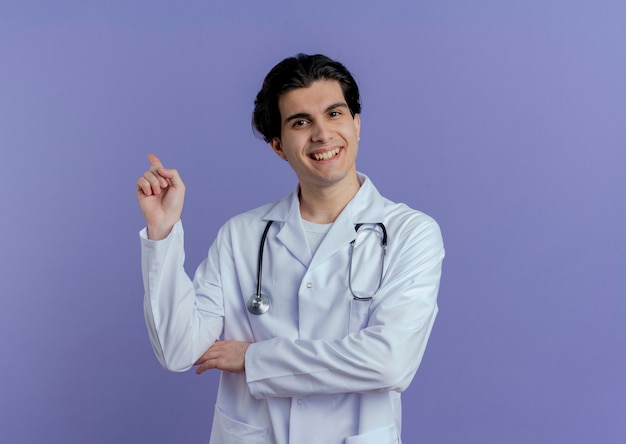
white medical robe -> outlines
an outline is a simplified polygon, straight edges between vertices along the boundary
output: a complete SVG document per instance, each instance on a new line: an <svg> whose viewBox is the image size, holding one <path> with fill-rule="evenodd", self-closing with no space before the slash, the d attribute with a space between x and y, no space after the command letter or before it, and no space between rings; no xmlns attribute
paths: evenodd
<svg viewBox="0 0 626 444"><path fill-rule="evenodd" d="M283 200L237 215L221 228L206 258L198 268L193 281L184 273L183 225L179 222L164 241L148 241L144 228L141 234L145 316L152 345L160 364L172 371L186 371L219 338L251 342L245 357L245 373L221 373L211 437L211 444L308 444L381 444L401 442L401 392L408 387L421 361L437 311L437 296L444 250L438 225L428 215L382 197L368 178L359 174L362 186L331 227L314 256L310 253L300 215L297 190ZM380 291L369 301L354 300L348 285L349 244L357 236L356 223L375 230L378 222L384 223L389 236ZM375 290L380 276L380 237L370 236L355 248L352 285L355 290ZM262 233L269 220L275 221L269 231L264 252L262 292L271 298L271 309L263 315L251 315L246 308L246 300L256 292L258 250Z"/></svg>

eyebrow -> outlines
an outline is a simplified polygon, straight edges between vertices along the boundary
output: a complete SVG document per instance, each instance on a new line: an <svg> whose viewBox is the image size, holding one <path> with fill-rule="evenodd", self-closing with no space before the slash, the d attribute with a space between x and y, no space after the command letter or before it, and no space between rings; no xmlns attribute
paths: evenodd
<svg viewBox="0 0 626 444"><path fill-rule="evenodd" d="M284 120L285 123L298 119L307 119L311 117L312 116L308 113L304 113L300 112L302 113L297 113L292 115L288 117ZM334 110L338 108L344 108L348 109L348 107L347 103L343 102L338 102L328 106L324 111L326 113L330 111Z"/></svg>

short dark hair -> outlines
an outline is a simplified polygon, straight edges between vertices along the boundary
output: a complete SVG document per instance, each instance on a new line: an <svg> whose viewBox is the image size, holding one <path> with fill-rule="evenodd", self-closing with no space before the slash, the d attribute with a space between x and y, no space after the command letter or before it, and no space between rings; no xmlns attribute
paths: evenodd
<svg viewBox="0 0 626 444"><path fill-rule="evenodd" d="M255 132L268 142L281 135L281 118L278 103L281 96L294 89L309 87L315 80L337 80L340 84L343 94L352 116L361 112L360 96L357 84L350 72L340 63L320 54L310 55L300 53L294 57L290 57L285 59L272 68L265 78L262 86L256 97L252 120Z"/></svg>

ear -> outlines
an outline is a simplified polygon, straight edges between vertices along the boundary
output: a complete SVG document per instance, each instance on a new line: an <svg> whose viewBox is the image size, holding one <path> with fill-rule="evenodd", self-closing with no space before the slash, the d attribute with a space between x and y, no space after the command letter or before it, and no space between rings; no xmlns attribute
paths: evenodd
<svg viewBox="0 0 626 444"><path fill-rule="evenodd" d="M282 159L286 161L287 159L284 152L282 148L282 144L279 138L275 136L269 143L269 144L277 155Z"/></svg>
<svg viewBox="0 0 626 444"><path fill-rule="evenodd" d="M357 140L360 141L360 124L361 126L360 116L359 114L355 114L353 120L354 120L355 128L356 128Z"/></svg>

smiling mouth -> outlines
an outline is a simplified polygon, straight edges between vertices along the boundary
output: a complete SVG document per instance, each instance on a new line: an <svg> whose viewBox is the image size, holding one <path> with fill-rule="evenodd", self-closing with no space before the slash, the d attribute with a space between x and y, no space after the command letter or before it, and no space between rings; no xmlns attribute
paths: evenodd
<svg viewBox="0 0 626 444"><path fill-rule="evenodd" d="M329 160L338 155L340 151L340 148L336 148L336 149L328 151L321 153L314 153L310 155L310 157L318 161Z"/></svg>

